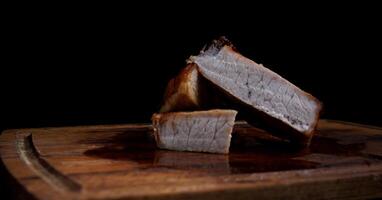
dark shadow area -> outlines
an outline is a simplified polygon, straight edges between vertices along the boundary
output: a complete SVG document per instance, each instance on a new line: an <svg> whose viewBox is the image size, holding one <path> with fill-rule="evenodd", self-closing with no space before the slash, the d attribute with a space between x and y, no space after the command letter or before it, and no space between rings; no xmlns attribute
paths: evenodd
<svg viewBox="0 0 382 200"><path fill-rule="evenodd" d="M229 12L228 16L220 20L215 18L228 8L223 4L224 9L205 9L202 15L190 15L191 11L172 9L170 13L160 9L141 13L149 19L124 11L123 17L116 13L100 18L80 12L69 15L58 11L44 15L34 14L18 18L14 15L14 21L7 30L10 36L7 40L11 42L4 56L9 61L2 66L1 91L2 100L0 129L27 127L35 127L94 124L149 122L152 113L158 111L167 82L185 66L185 60L191 55L197 54L202 47L213 39L223 35L230 39L242 54L276 72L304 90L314 95L324 103L323 117L382 126L382 99L379 91L382 84L380 76L381 34L380 24L381 14L372 7L368 7L362 15L358 5L352 10L329 6L302 8L295 12L288 9L256 9L255 13L242 11L253 7L240 6Z"/></svg>

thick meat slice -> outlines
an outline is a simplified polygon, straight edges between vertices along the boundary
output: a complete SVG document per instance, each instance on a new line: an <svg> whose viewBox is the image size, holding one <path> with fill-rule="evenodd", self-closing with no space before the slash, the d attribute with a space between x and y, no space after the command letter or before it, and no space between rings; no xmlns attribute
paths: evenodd
<svg viewBox="0 0 382 200"><path fill-rule="evenodd" d="M282 77L261 65L243 56L234 50L233 45L223 37L215 41L197 56L190 56L189 63L198 64L198 69L202 76L208 80L227 95L235 102L243 106L245 111L251 111L247 121L264 121L268 128L271 128L273 133L277 134L282 137L286 137L292 140L304 144L309 144L318 120L321 107L321 103L311 95L303 91Z"/></svg>
<svg viewBox="0 0 382 200"><path fill-rule="evenodd" d="M179 112L155 114L152 117L155 139L159 148L183 151L192 151L218 153L228 153L231 139L231 134L237 112L233 110L217 110L186 112Z"/></svg>

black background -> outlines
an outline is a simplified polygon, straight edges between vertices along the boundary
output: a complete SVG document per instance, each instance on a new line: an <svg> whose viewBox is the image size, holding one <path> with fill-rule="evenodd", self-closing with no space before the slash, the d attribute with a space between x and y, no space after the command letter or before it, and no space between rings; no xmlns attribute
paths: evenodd
<svg viewBox="0 0 382 200"><path fill-rule="evenodd" d="M18 11L5 17L10 26L2 30L9 34L2 39L6 43L1 75L2 111L1 129L13 128L93 124L118 123L149 122L152 113L158 110L167 81L179 72L190 55L197 54L204 44L221 35L227 36L242 54L278 73L306 91L311 93L323 102L325 107L323 117L376 125L382 125L381 75L379 71L381 64L381 22L377 7L365 6L300 5L293 10L282 7L277 9L272 6L265 9L249 5L233 6L229 4L214 6L195 5L191 7L187 4L176 8L160 8L153 5L150 10L144 4L138 7L126 6L118 10L94 8L89 6L73 7L66 9L54 8L35 10L23 15Z"/></svg>

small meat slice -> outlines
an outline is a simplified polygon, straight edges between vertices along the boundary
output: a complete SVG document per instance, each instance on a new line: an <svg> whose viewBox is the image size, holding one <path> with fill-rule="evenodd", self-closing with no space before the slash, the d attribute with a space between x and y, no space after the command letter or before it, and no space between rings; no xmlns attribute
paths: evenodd
<svg viewBox="0 0 382 200"><path fill-rule="evenodd" d="M244 109L239 111L250 112L247 118L248 122L255 121L267 125L265 128L271 129L271 133L277 134L278 136L292 140L304 145L309 144L318 121L321 108L321 104L316 98L300 89L274 72L236 52L233 46L226 38L223 37L215 41L197 56L191 56L188 62L191 64L196 64L201 75L228 96L236 103L241 105Z"/></svg>
<svg viewBox="0 0 382 200"><path fill-rule="evenodd" d="M152 117L155 138L158 148L182 151L195 151L200 152L221 153L225 154L229 153L229 149L231 138L231 136L237 111L231 110L216 109L214 110L187 112L178 112L155 114Z"/></svg>

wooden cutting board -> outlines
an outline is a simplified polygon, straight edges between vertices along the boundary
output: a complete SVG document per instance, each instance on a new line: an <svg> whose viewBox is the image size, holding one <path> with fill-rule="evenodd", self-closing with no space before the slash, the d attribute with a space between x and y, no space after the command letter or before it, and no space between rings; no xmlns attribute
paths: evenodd
<svg viewBox="0 0 382 200"><path fill-rule="evenodd" d="M382 197L382 128L336 121L321 120L310 148L300 149L291 148L268 136L260 130L251 127L244 123L235 124L230 155L225 155L169 151L156 149L150 125L127 124L123 125L109 125L51 128L21 129L4 131L0 137L0 148L2 163L4 169L13 183L18 186L18 193L39 199L202 199L286 199L374 198Z"/></svg>

